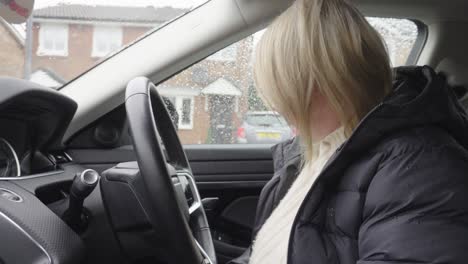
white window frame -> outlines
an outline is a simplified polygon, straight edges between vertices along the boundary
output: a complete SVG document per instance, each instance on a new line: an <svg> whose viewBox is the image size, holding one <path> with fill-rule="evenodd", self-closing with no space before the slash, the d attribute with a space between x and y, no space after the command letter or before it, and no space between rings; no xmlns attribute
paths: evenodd
<svg viewBox="0 0 468 264"><path fill-rule="evenodd" d="M215 61L236 61L237 59L238 52L239 46L239 41L228 46L223 49L222 49L208 57L207 58L208 60ZM235 49L233 51L229 50L231 49Z"/></svg>
<svg viewBox="0 0 468 264"><path fill-rule="evenodd" d="M40 24L39 35L39 44L37 50L37 55L40 56L68 56L69 29L68 24L60 23L42 23ZM63 33L65 35L64 40L64 48L61 50L53 49L49 49L45 47L45 39L46 31L52 29L50 28L55 28L55 30L64 30L60 33ZM56 36L57 34L58 33L53 34Z"/></svg>
<svg viewBox="0 0 468 264"><path fill-rule="evenodd" d="M204 107L204 111L207 112L209 111L209 95L204 95L205 102Z"/></svg>
<svg viewBox="0 0 468 264"><path fill-rule="evenodd" d="M194 125L194 113L195 107L194 109L195 98L194 96L190 96L170 95L162 95L168 98L172 102L171 98L175 99L174 100L174 106L177 112L178 116L178 129L181 130L192 130ZM185 100L188 99L191 101L190 110L190 120L189 124L183 124L182 122L183 100Z"/></svg>
<svg viewBox="0 0 468 264"><path fill-rule="evenodd" d="M107 44L107 46L108 50L103 52L104 51L99 51L97 47L98 41L97 35L99 34L114 34L116 35L116 39L118 39L118 46L121 47L123 43L123 31L122 27L118 26L106 25L95 25L93 28L93 42L91 56L97 58L104 57L116 51L117 50L110 50L110 42L105 44ZM110 35L107 37L107 39L111 39Z"/></svg>

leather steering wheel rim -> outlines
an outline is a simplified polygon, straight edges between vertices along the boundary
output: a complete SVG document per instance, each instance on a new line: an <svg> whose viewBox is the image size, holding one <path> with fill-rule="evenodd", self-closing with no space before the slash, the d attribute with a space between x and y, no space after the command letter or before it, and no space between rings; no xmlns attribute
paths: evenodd
<svg viewBox="0 0 468 264"><path fill-rule="evenodd" d="M154 84L147 77L137 77L129 82L126 89L126 97L125 104L131 133L140 173L145 183L145 193L138 193L150 206L145 210L149 221L157 233L159 239L164 239L164 244L171 256L170 263L184 264L205 263L217 263L214 247L207 219L201 203L190 206L180 202L180 191L173 186L181 183L185 177L188 183L192 182L191 191L194 201L199 199L192 172L174 126L165 105Z"/></svg>

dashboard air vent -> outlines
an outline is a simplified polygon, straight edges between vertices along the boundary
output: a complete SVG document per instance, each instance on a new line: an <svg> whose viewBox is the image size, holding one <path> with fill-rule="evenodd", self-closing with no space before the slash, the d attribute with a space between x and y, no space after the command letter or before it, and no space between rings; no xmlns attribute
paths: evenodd
<svg viewBox="0 0 468 264"><path fill-rule="evenodd" d="M60 164L67 163L72 161L72 159L66 152L62 151L61 152L57 152L51 153L49 155L49 159L55 164Z"/></svg>

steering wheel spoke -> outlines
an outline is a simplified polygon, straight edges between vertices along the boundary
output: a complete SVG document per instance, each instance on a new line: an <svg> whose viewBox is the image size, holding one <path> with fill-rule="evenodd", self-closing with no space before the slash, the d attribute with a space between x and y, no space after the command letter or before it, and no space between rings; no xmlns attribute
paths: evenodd
<svg viewBox="0 0 468 264"><path fill-rule="evenodd" d="M202 205L201 198L196 185L194 177L191 172L190 172L186 170L180 170L176 172L177 178L178 178L180 183L182 183L185 196L185 199L188 205L188 210L189 216L193 214L198 210L202 209Z"/></svg>
<svg viewBox="0 0 468 264"><path fill-rule="evenodd" d="M177 202L185 217L188 222L192 216L200 210L203 209L201 199L193 176L190 171L184 170L179 170L171 175L172 181L174 185L174 189L176 194Z"/></svg>
<svg viewBox="0 0 468 264"><path fill-rule="evenodd" d="M179 189L185 195L178 195L179 203L184 205L180 206L186 209L184 213L186 216L188 221L190 221L190 217L198 217L195 215L203 209L202 201L196 185L195 179L193 175L190 171L186 170L177 170L172 176L175 189ZM195 242L201 253L204 259L204 264L213 264L210 257L196 239Z"/></svg>

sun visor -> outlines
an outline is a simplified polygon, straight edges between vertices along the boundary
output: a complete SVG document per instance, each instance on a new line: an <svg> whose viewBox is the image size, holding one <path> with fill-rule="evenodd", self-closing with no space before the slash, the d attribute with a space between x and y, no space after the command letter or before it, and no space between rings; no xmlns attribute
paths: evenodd
<svg viewBox="0 0 468 264"><path fill-rule="evenodd" d="M34 0L0 0L0 17L6 21L12 24L20 24L25 22L31 14L34 6Z"/></svg>

